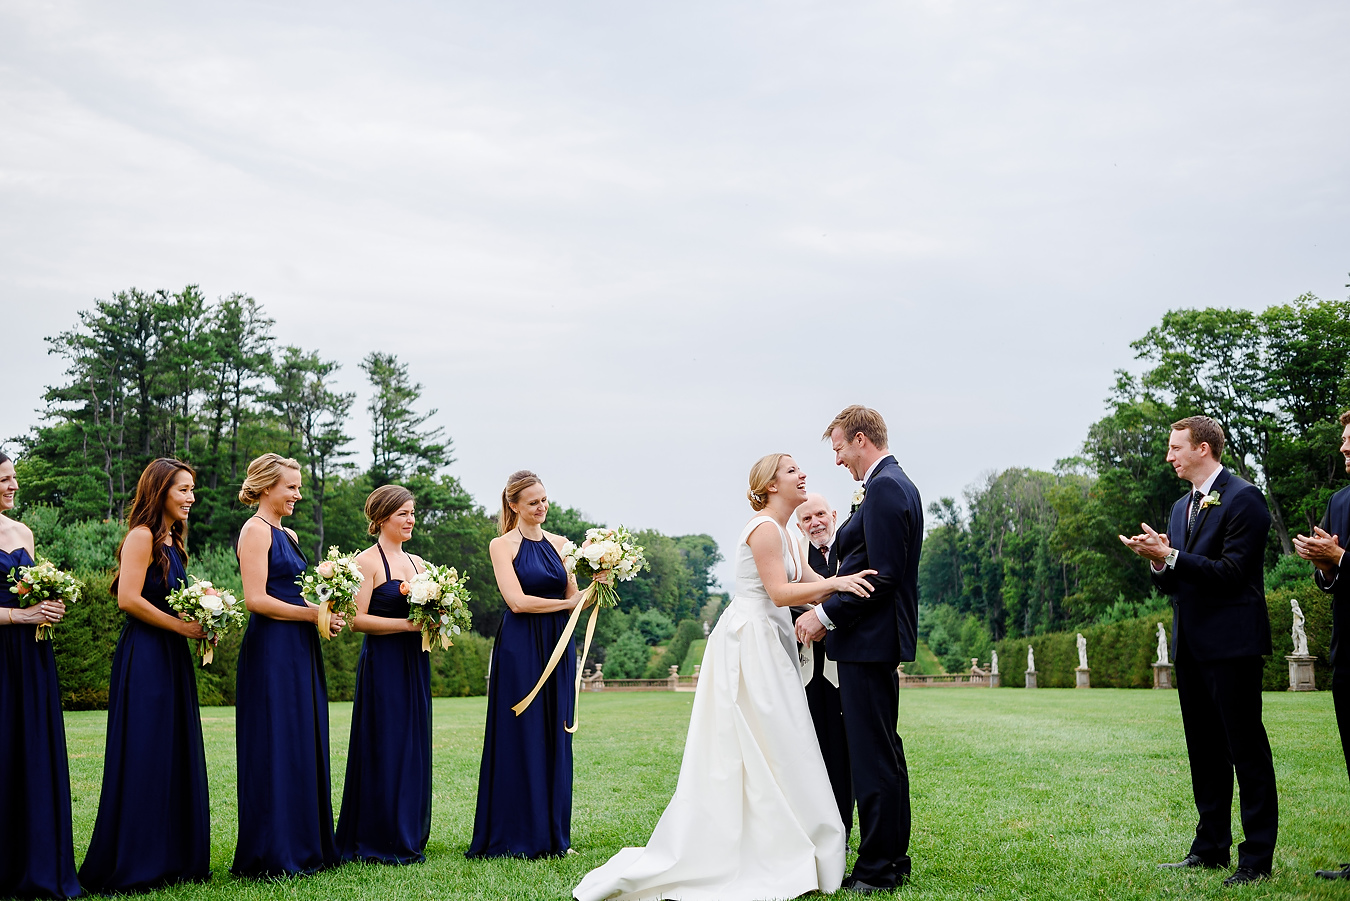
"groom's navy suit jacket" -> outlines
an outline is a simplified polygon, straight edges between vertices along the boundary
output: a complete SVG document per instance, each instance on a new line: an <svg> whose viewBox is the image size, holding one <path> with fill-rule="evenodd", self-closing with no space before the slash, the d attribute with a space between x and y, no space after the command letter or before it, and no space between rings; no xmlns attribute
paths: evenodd
<svg viewBox="0 0 1350 901"><path fill-rule="evenodd" d="M1270 654L1272 650L1268 610L1265 600L1263 562L1271 521L1265 498L1259 489L1223 468L1210 489L1219 493L1221 503L1201 509L1191 535L1185 535L1192 493L1188 492L1174 504L1167 533L1170 545L1180 551L1175 568L1151 573L1156 586L1171 597L1173 612L1173 658L1187 655L1200 662Z"/></svg>
<svg viewBox="0 0 1350 901"><path fill-rule="evenodd" d="M840 574L851 574L872 568L877 573L867 578L875 589L869 599L846 593L836 593L822 603L825 614L837 627L826 635L827 656L839 662L897 663L914 660L917 640L918 568L923 535L922 503L918 490L890 454L882 460L865 485L865 499L838 531L836 543Z"/></svg>
<svg viewBox="0 0 1350 901"><path fill-rule="evenodd" d="M1341 634L1350 612L1350 566L1344 565L1350 561L1344 561L1342 565L1334 575L1332 585L1327 587L1328 577L1323 576L1320 571L1315 571L1315 578L1319 588L1332 594L1332 630L1328 658L1334 667L1340 662L1340 670L1350 670L1350 660L1339 656ZM1343 488L1331 497L1320 527L1338 537L1340 546L1344 548L1350 547L1350 488Z"/></svg>

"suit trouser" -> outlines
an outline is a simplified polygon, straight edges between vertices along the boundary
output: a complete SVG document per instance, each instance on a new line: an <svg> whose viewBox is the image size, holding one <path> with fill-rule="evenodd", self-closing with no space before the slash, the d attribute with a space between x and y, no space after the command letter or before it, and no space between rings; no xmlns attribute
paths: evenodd
<svg viewBox="0 0 1350 901"><path fill-rule="evenodd" d="M840 698L840 690L826 679L824 672L825 655L822 644L818 643L815 649L812 680L804 688L815 731L837 805L847 834L851 831L854 804L848 746Z"/></svg>
<svg viewBox="0 0 1350 901"><path fill-rule="evenodd" d="M908 851L911 829L909 779L902 741L897 731L899 687L897 665L886 663L851 663L837 662L840 684L840 696L851 766L853 787L857 802L860 839L857 858L852 873L855 878L874 886L891 887L912 871Z"/></svg>
<svg viewBox="0 0 1350 901"><path fill-rule="evenodd" d="M1176 662L1177 685L1199 822L1190 852L1209 862L1226 862L1232 842L1231 813L1234 774L1238 784L1244 840L1238 847L1238 864L1265 873L1271 869L1278 828L1276 782L1269 742L1262 721L1261 687L1263 662L1259 656L1201 662L1180 653Z"/></svg>
<svg viewBox="0 0 1350 901"><path fill-rule="evenodd" d="M1332 688L1335 714L1339 733L1346 762L1348 775L1350 772L1350 666L1336 666L1333 671Z"/></svg>

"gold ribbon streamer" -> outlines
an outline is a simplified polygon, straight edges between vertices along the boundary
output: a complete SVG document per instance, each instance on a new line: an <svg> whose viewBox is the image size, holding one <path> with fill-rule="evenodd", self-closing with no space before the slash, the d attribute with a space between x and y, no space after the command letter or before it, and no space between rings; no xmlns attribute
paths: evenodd
<svg viewBox="0 0 1350 901"><path fill-rule="evenodd" d="M213 661L214 649L208 640L199 640L201 656L201 665L204 667Z"/></svg>
<svg viewBox="0 0 1350 901"><path fill-rule="evenodd" d="M513 712L518 716L527 709L555 670L565 651L568 643L572 638L581 613L592 600L596 589L594 581L585 591L580 601L574 607L567 623L536 685L524 699L512 707ZM593 610L587 629L586 648L588 652L595 625L595 620L598 607ZM577 699L579 699L581 681L580 676L580 667L578 667L578 676L576 682ZM570 733L576 732L576 722L570 728L564 723L565 730Z"/></svg>
<svg viewBox="0 0 1350 901"><path fill-rule="evenodd" d="M428 653L432 650L434 632L429 632L424 629L421 633L422 637L422 651ZM449 635L442 633L439 638L439 642L443 650L446 650L454 644Z"/></svg>
<svg viewBox="0 0 1350 901"><path fill-rule="evenodd" d="M327 640L331 640L330 621L331 609L328 601L324 601L319 604L317 610L316 623L316 627L322 639Z"/></svg>

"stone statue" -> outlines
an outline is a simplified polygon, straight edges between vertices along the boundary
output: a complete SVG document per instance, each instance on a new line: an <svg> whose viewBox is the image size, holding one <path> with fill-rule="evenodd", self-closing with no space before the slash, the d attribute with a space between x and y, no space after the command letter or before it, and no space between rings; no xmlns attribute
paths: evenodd
<svg viewBox="0 0 1350 901"><path fill-rule="evenodd" d="M1166 665L1170 664L1168 643L1164 625L1161 621L1157 625L1157 664Z"/></svg>
<svg viewBox="0 0 1350 901"><path fill-rule="evenodd" d="M1087 641L1081 633L1077 633L1076 640L1079 662L1079 668L1084 669L1088 669L1087 652Z"/></svg>
<svg viewBox="0 0 1350 901"><path fill-rule="evenodd" d="M999 675L998 662L998 656L996 650L991 650L991 667L990 671L991 675Z"/></svg>
<svg viewBox="0 0 1350 901"><path fill-rule="evenodd" d="M1034 649L1032 645L1028 645L1027 660L1027 673L1035 673Z"/></svg>
<svg viewBox="0 0 1350 901"><path fill-rule="evenodd" d="M1305 624L1305 616L1296 598L1291 598L1290 602L1293 614L1292 635L1294 656L1309 656Z"/></svg>

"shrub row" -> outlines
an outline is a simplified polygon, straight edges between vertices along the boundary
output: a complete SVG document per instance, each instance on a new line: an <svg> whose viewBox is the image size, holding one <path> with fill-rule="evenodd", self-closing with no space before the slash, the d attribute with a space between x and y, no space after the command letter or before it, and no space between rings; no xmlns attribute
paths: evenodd
<svg viewBox="0 0 1350 901"><path fill-rule="evenodd" d="M1152 688L1152 665L1156 658L1156 626L1162 622L1171 640L1172 625L1170 612L1120 622L1084 627L1081 631L1087 641L1091 683L1095 687ZM1266 659L1262 687L1269 692L1288 689L1287 655L1292 653L1292 599L1297 599L1305 615L1310 654L1314 654L1317 688L1330 688L1331 671L1327 656L1331 630L1331 597L1317 589L1309 579L1270 590L1266 595L1272 631L1273 654ZM1002 687L1022 687L1027 645L1034 647L1038 687L1072 688L1078 663L1075 631L1025 637L1008 638L994 644L999 655Z"/></svg>

